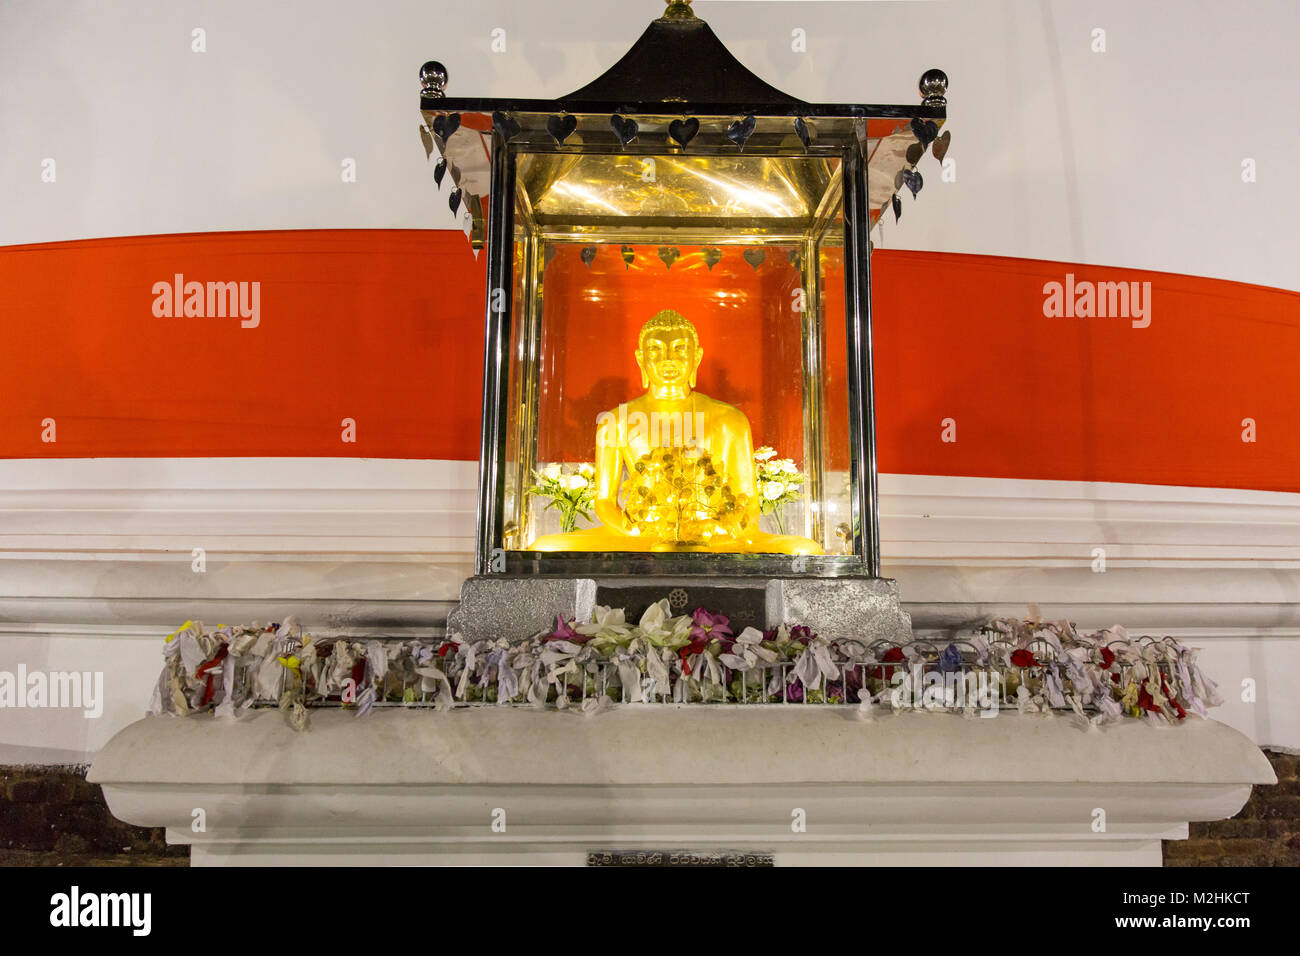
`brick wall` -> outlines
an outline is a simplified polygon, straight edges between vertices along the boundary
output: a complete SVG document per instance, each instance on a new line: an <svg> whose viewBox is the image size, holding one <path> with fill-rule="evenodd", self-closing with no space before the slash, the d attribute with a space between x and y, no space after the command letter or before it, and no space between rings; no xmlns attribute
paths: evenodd
<svg viewBox="0 0 1300 956"><path fill-rule="evenodd" d="M1164 841L1164 866L1300 866L1300 757L1265 750L1278 778L1276 786L1255 786L1248 802L1236 816L1228 820L1190 825L1189 840Z"/></svg>
<svg viewBox="0 0 1300 956"><path fill-rule="evenodd" d="M122 823L109 813L100 787L85 781L86 767L0 767L0 865L189 865L189 847L165 845L163 828L141 828Z"/></svg>

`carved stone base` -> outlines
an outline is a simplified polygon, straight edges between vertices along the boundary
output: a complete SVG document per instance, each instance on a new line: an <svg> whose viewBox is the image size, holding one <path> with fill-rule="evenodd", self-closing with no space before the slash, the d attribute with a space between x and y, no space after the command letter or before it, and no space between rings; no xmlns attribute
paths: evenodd
<svg viewBox="0 0 1300 956"><path fill-rule="evenodd" d="M674 614L687 613L700 606L728 615L736 626L773 627L781 623L805 624L828 639L886 640L900 642L911 638L911 618L901 609L896 582L890 579L849 577L831 578L650 577L628 576L559 577L484 575L465 580L459 605L448 618L448 631L457 631L470 640L505 638L517 642L554 626L557 615L589 621L597 605L626 608L630 620L636 620L650 603L668 597Z"/></svg>
<svg viewBox="0 0 1300 956"><path fill-rule="evenodd" d="M1264 756L1245 736L1223 725L1193 717L1178 727L1154 727L1137 720L1087 733L1066 717L1002 715L970 721L952 714L881 714L868 723L857 719L855 708L792 705L626 705L598 715L507 707L466 708L446 713L377 708L364 718L339 710L312 711L309 729L298 734L278 711L264 710L236 719L150 717L125 728L101 751L90 773L116 817L139 826L165 826L168 842L191 844L193 865L500 864L577 864L621 853L739 854L782 864L926 865L1161 865L1161 839L1186 839L1189 822L1230 818L1246 801L1253 785L1277 780ZM204 809L205 828L195 830L195 808Z"/></svg>

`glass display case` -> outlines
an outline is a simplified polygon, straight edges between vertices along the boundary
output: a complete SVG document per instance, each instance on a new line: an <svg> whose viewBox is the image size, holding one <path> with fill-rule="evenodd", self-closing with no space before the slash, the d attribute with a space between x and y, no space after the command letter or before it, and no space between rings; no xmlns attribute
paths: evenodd
<svg viewBox="0 0 1300 956"><path fill-rule="evenodd" d="M674 2L616 67L589 86L557 101L448 98L446 69L432 62L422 70L426 149L440 151L439 177L452 173L451 203L472 242L488 252L488 278L477 572L481 575L681 574L863 576L879 575L869 287L869 230L905 184L914 196L921 177L912 169L943 123L945 78L935 70L921 80L925 102L915 107L807 104L776 91L743 68L684 3ZM699 63L698 73L667 68L668 63Z"/></svg>

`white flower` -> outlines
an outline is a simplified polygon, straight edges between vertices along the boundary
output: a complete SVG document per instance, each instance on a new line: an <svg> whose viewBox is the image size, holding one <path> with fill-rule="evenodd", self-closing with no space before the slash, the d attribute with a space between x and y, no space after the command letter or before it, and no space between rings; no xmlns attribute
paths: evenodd
<svg viewBox="0 0 1300 956"><path fill-rule="evenodd" d="M586 478L579 474L575 474L567 477L565 484L570 490L577 491L586 488L589 483Z"/></svg>
<svg viewBox="0 0 1300 956"><path fill-rule="evenodd" d="M544 477L550 480L556 480L560 478L562 472L561 465L557 463L553 463L546 466L543 471Z"/></svg>
<svg viewBox="0 0 1300 956"><path fill-rule="evenodd" d="M595 469L593 465L589 463L584 463L579 467L578 474L590 480L595 476Z"/></svg>
<svg viewBox="0 0 1300 956"><path fill-rule="evenodd" d="M792 460L786 459L779 462L781 471L787 474L797 474L797 468Z"/></svg>
<svg viewBox="0 0 1300 956"><path fill-rule="evenodd" d="M622 638L631 632L632 627L626 623L624 610L603 606L598 606L595 611L592 622L575 626L575 630L581 634L594 637L598 636L618 638Z"/></svg>
<svg viewBox="0 0 1300 956"><path fill-rule="evenodd" d="M785 492L785 487L781 483L775 482L766 482L763 487L762 492L765 499L771 501L775 501L782 497Z"/></svg>
<svg viewBox="0 0 1300 956"><path fill-rule="evenodd" d="M756 450L754 454L755 461L766 461L774 457L777 454L774 448L768 446L764 446Z"/></svg>
<svg viewBox="0 0 1300 956"><path fill-rule="evenodd" d="M665 631L665 623L668 619L668 602L666 598L661 600L649 606L643 614L639 622L639 629L647 636L658 636Z"/></svg>

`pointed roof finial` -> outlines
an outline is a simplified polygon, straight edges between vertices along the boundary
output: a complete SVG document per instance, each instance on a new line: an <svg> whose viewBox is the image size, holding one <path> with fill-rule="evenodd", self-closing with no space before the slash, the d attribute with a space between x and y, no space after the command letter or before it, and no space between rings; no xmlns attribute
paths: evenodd
<svg viewBox="0 0 1300 956"><path fill-rule="evenodd" d="M668 20L681 20L696 19L695 15L690 5L693 0L666 0L667 7L661 19Z"/></svg>

